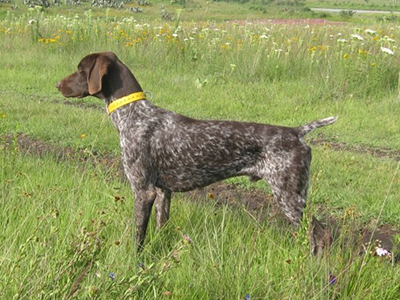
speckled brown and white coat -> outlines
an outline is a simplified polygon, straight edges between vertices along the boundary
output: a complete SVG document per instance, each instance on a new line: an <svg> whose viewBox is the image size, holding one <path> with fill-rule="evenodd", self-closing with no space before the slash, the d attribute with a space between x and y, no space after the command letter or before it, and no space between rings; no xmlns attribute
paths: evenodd
<svg viewBox="0 0 400 300"><path fill-rule="evenodd" d="M171 193L193 190L230 177L246 175L252 180L265 179L271 187L275 199L291 222L298 226L305 206L309 179L309 171L311 159L311 149L303 142L303 136L314 129L331 124L337 120L334 116L294 128L242 122L193 119L158 107L146 100L139 100L119 108L110 115L119 133L123 166L135 196L135 206L137 230L137 238L139 249L143 246L148 222L152 207L155 201L157 226L161 227L169 218ZM142 90L135 78L128 68L111 51L87 55L78 66L78 71L65 78L56 85L65 97L83 97L91 95L104 100L107 105L117 99Z"/></svg>

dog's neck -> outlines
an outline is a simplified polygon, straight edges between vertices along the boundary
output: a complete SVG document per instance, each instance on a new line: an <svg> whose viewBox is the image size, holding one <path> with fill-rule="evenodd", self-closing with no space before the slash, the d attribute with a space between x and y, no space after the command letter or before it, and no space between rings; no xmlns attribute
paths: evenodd
<svg viewBox="0 0 400 300"><path fill-rule="evenodd" d="M119 61L111 68L110 68L109 72L103 79L103 87L101 91L97 94L95 96L100 99L104 100L107 106L112 102L118 99L129 95L133 93L139 92L143 92L143 90L138 82L130 70L124 65Z"/></svg>

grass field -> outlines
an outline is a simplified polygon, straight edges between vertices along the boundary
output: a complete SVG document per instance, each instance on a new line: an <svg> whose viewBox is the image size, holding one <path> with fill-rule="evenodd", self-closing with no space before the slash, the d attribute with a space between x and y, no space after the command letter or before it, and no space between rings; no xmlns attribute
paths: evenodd
<svg viewBox="0 0 400 300"><path fill-rule="evenodd" d="M130 15L121 10L112 10L63 7L44 11L20 7L14 12L2 13L0 21L0 225L0 299L55 299L75 297L81 299L400 299L400 268L395 262L396 249L391 249L391 258L371 255L369 250L360 254L361 231L379 231L388 233L395 245L400 245L400 153L399 46L400 30L396 23L380 22L370 19L356 23L338 22L325 24L287 20L248 22L239 20L261 20L263 15L250 9L240 16L240 3L211 3L215 18L182 10L179 5L165 4L174 9L175 20L160 20L157 4L150 7L155 12ZM208 119L229 119L295 126L320 118L336 115L340 118L334 125L314 132L307 137L313 152L308 205L300 232L276 214L273 202L265 207L267 217L261 218L243 203L233 206L217 201L218 195L207 196L197 202L189 201L187 194L178 194L173 197L171 219L162 231L155 231L155 221L151 220L144 254L135 254L133 240L133 200L129 186L122 177L117 163L120 153L117 133L104 109L104 104L93 98L65 100L54 87L57 81L74 71L81 58L89 52L113 50L133 72L145 90L152 93L154 104L192 117ZM315 258L309 252L308 223L312 216L337 222L341 230L323 257ZM250 184L246 178L228 180L240 191L254 190L270 198L269 187L264 183ZM7 9L12 4L0 4Z"/></svg>

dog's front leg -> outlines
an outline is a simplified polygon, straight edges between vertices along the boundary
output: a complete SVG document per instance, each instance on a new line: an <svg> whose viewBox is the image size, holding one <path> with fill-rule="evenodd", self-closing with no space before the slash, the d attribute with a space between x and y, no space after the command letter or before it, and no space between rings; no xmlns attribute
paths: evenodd
<svg viewBox="0 0 400 300"><path fill-rule="evenodd" d="M158 188L157 189L157 196L155 202L156 217L157 229L161 229L164 224L168 221L169 217L170 205L171 195L171 191L166 190L162 190Z"/></svg>
<svg viewBox="0 0 400 300"><path fill-rule="evenodd" d="M156 191L154 187L151 187L146 189L135 189L135 219L137 228L136 237L139 253L143 248L144 242L148 223L150 216L152 207L154 202L157 195Z"/></svg>

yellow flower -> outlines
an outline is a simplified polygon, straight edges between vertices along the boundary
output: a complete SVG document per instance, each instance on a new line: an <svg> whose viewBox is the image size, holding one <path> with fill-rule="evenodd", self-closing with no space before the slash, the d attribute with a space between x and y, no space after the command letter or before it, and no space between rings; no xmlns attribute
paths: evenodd
<svg viewBox="0 0 400 300"><path fill-rule="evenodd" d="M83 133L83 135L82 133L80 137L83 139L87 136Z"/></svg>
<svg viewBox="0 0 400 300"><path fill-rule="evenodd" d="M348 59L349 57L349 53L348 55L347 53L343 55L344 60L345 59Z"/></svg>
<svg viewBox="0 0 400 300"><path fill-rule="evenodd" d="M359 54L362 55L367 55L368 53L368 51L361 49L359 49Z"/></svg>
<svg viewBox="0 0 400 300"><path fill-rule="evenodd" d="M376 63L375 62L371 62L371 67L377 66L376 65Z"/></svg>
<svg viewBox="0 0 400 300"><path fill-rule="evenodd" d="M317 47L315 46L311 48L306 49L310 52L314 52L317 51Z"/></svg>

